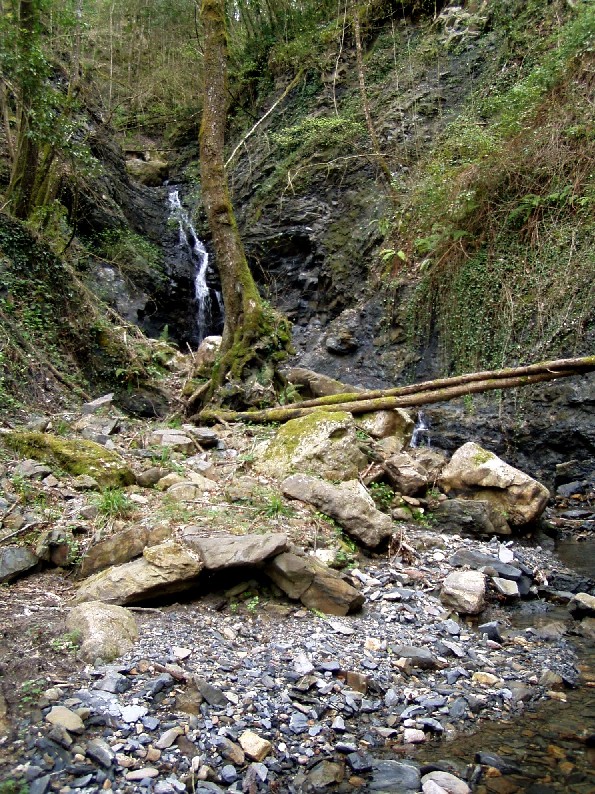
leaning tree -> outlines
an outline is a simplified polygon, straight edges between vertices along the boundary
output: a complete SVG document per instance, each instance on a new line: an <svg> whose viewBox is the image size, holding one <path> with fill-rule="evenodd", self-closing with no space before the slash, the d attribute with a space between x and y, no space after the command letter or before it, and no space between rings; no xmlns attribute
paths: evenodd
<svg viewBox="0 0 595 794"><path fill-rule="evenodd" d="M222 405L259 404L272 401L284 384L277 367L287 357L291 344L290 322L261 298L249 267L233 211L225 168L224 151L227 102L227 58L225 0L202 0L201 14L204 36L204 77L203 112L200 133L200 164L203 202L212 236L225 310L225 321L221 351L212 373L209 386L202 397L202 401Z"/></svg>

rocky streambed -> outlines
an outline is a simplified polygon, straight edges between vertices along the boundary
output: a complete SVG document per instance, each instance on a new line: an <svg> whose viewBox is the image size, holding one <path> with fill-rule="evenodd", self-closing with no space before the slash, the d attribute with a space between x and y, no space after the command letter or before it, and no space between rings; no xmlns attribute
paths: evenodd
<svg viewBox="0 0 595 794"><path fill-rule="evenodd" d="M588 569L578 574L559 561L549 537L535 526L534 538L485 531L491 510L472 514L440 510L439 490L393 500L391 541L371 549L370 522L382 532L390 515L361 504L360 522L369 530L361 547L347 531L353 522L323 488L326 509L337 513L336 523L316 511L311 462L299 500L283 498L291 489L262 472L261 431L172 429L136 423L114 412L107 402L86 412L37 421L33 432L62 430L73 439L88 439L120 458L103 468L124 478L118 489L98 490L102 465L91 474L68 473L68 455L50 464L5 454L2 558L15 546L31 554L29 575L7 574L1 594L0 786L9 791L209 792L422 791L435 794L444 792L592 792L593 693L591 592L594 584ZM201 570L182 591L111 591L112 607L80 597L94 581L116 583L135 570L151 571L162 544L183 543L189 532L198 545L187 546ZM589 542L592 511L588 489L582 486L565 490L547 511L548 524ZM299 596L270 565L287 572L290 555L317 562L308 587ZM422 469L398 458L393 443L380 440L406 491ZM121 629L106 616L109 609L126 614L128 637L112 660L100 656ZM265 546L278 537L271 562L237 558L241 544ZM127 516L105 515L105 495L118 492L129 498ZM77 611L96 608L103 622L93 628L72 621ZM216 564L208 540L235 556L235 564ZM337 601L338 583L359 594L355 602ZM118 557L133 536L141 546ZM322 600L311 601L313 582L319 582ZM452 594L446 585L454 576L460 587ZM323 560L345 568L320 570ZM471 583L480 581L484 590L474 594ZM344 502L351 486L338 491ZM343 443L350 430L334 436ZM111 555L102 564L101 547ZM80 583L80 569L91 575Z"/></svg>

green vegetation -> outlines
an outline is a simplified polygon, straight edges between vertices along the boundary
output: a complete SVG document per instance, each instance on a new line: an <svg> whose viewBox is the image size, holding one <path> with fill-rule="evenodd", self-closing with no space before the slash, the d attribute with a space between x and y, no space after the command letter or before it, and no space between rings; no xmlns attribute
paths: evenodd
<svg viewBox="0 0 595 794"><path fill-rule="evenodd" d="M369 491L378 509L387 512L392 505L395 495L394 490L386 483L378 482L370 483Z"/></svg>
<svg viewBox="0 0 595 794"><path fill-rule="evenodd" d="M81 633L77 630L69 632L61 637L55 638L49 643L53 651L70 654L76 654L81 643Z"/></svg>
<svg viewBox="0 0 595 794"><path fill-rule="evenodd" d="M118 488L108 488L96 497L95 504L99 512L100 516L107 520L128 517L134 508L134 504L125 492Z"/></svg>
<svg viewBox="0 0 595 794"><path fill-rule="evenodd" d="M568 4L552 3L538 15L536 3L516 4L510 9L495 3L496 18L508 31L500 58L522 57L512 70L499 71L476 91L466 111L447 127L439 143L415 172L416 183L396 222L402 246L411 253L421 276L409 307L408 324L411 345L426 343L433 332L438 336L444 369L459 372L500 365L524 358L526 349L539 358L563 350L571 354L579 347L595 309L595 291L590 273L595 270L595 253L590 242L595 234L592 114L587 62L593 45L595 14L592 4L580 2L571 10ZM526 27L539 18L543 37Z"/></svg>

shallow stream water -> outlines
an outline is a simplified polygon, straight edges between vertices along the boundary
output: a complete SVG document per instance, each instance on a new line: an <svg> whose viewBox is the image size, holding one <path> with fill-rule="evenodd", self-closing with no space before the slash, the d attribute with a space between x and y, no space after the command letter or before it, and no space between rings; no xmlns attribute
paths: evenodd
<svg viewBox="0 0 595 794"><path fill-rule="evenodd" d="M423 764L436 762L445 759L455 763L462 772L468 765L475 766L475 754L480 751L498 754L518 766L519 772L504 775L482 776L473 790L479 794L513 794L520 791L529 794L549 794L564 792L571 794L595 794L595 641L573 634L573 624L565 607L538 602L529 602L510 617L516 629L535 628L557 621L563 621L569 629L568 640L576 649L580 674L579 685L575 688L566 688L555 695L558 699L549 699L528 708L522 716L513 719L484 722L478 730L441 743L420 746L409 753L409 757ZM564 565L595 579L595 535L579 541L568 539L558 544L557 553Z"/></svg>

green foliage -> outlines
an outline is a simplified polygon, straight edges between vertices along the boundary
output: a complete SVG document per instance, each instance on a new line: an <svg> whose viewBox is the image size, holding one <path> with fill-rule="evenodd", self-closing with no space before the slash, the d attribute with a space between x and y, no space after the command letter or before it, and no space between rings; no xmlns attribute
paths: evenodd
<svg viewBox="0 0 595 794"><path fill-rule="evenodd" d="M396 224L411 236L420 279L408 309L408 331L411 345L427 342L431 333L437 334L444 368L459 372L495 366L524 358L529 349L533 357L577 349L595 307L595 292L590 274L595 266L594 254L588 240L595 230L592 211L595 189L592 170L593 142L588 131L592 121L590 91L584 70L594 38L595 14L592 4L579 3L574 10L555 3L542 15L534 3L514 5L504 11L498 2L493 9L499 23L508 27L508 47L524 56L517 66L497 72L492 82L476 92L468 109L446 128L442 138L420 168L408 207L402 207ZM540 39L524 30L537 19L545 34Z"/></svg>
<svg viewBox="0 0 595 794"><path fill-rule="evenodd" d="M388 484L380 482L375 482L370 484L369 491L375 503L379 510L386 511L391 507L395 496L395 492Z"/></svg>
<svg viewBox="0 0 595 794"><path fill-rule="evenodd" d="M29 705L38 701L41 694L47 686L47 680L42 678L38 679L30 679L25 681L21 684L19 700L22 705Z"/></svg>
<svg viewBox="0 0 595 794"><path fill-rule="evenodd" d="M109 488L96 496L94 501L100 515L107 520L127 517L134 509L134 504L125 492L118 488Z"/></svg>
<svg viewBox="0 0 595 794"><path fill-rule="evenodd" d="M76 654L81 643L82 636L80 630L74 630L67 633L61 637L55 638L50 642L50 647L57 652L69 654Z"/></svg>
<svg viewBox="0 0 595 794"><path fill-rule="evenodd" d="M25 781L12 778L0 782L0 794L29 794L30 789L28 785Z"/></svg>
<svg viewBox="0 0 595 794"><path fill-rule="evenodd" d="M285 151L294 151L300 148L302 157L329 148L343 146L351 142L364 132L363 125L349 118L338 116L305 117L295 125L271 136L272 141Z"/></svg>
<svg viewBox="0 0 595 794"><path fill-rule="evenodd" d="M100 255L107 259L109 263L116 265L123 274L132 278L145 275L150 271L164 282L165 276L162 271L163 261L163 251L147 239L127 228L107 230L100 235L97 241Z"/></svg>

